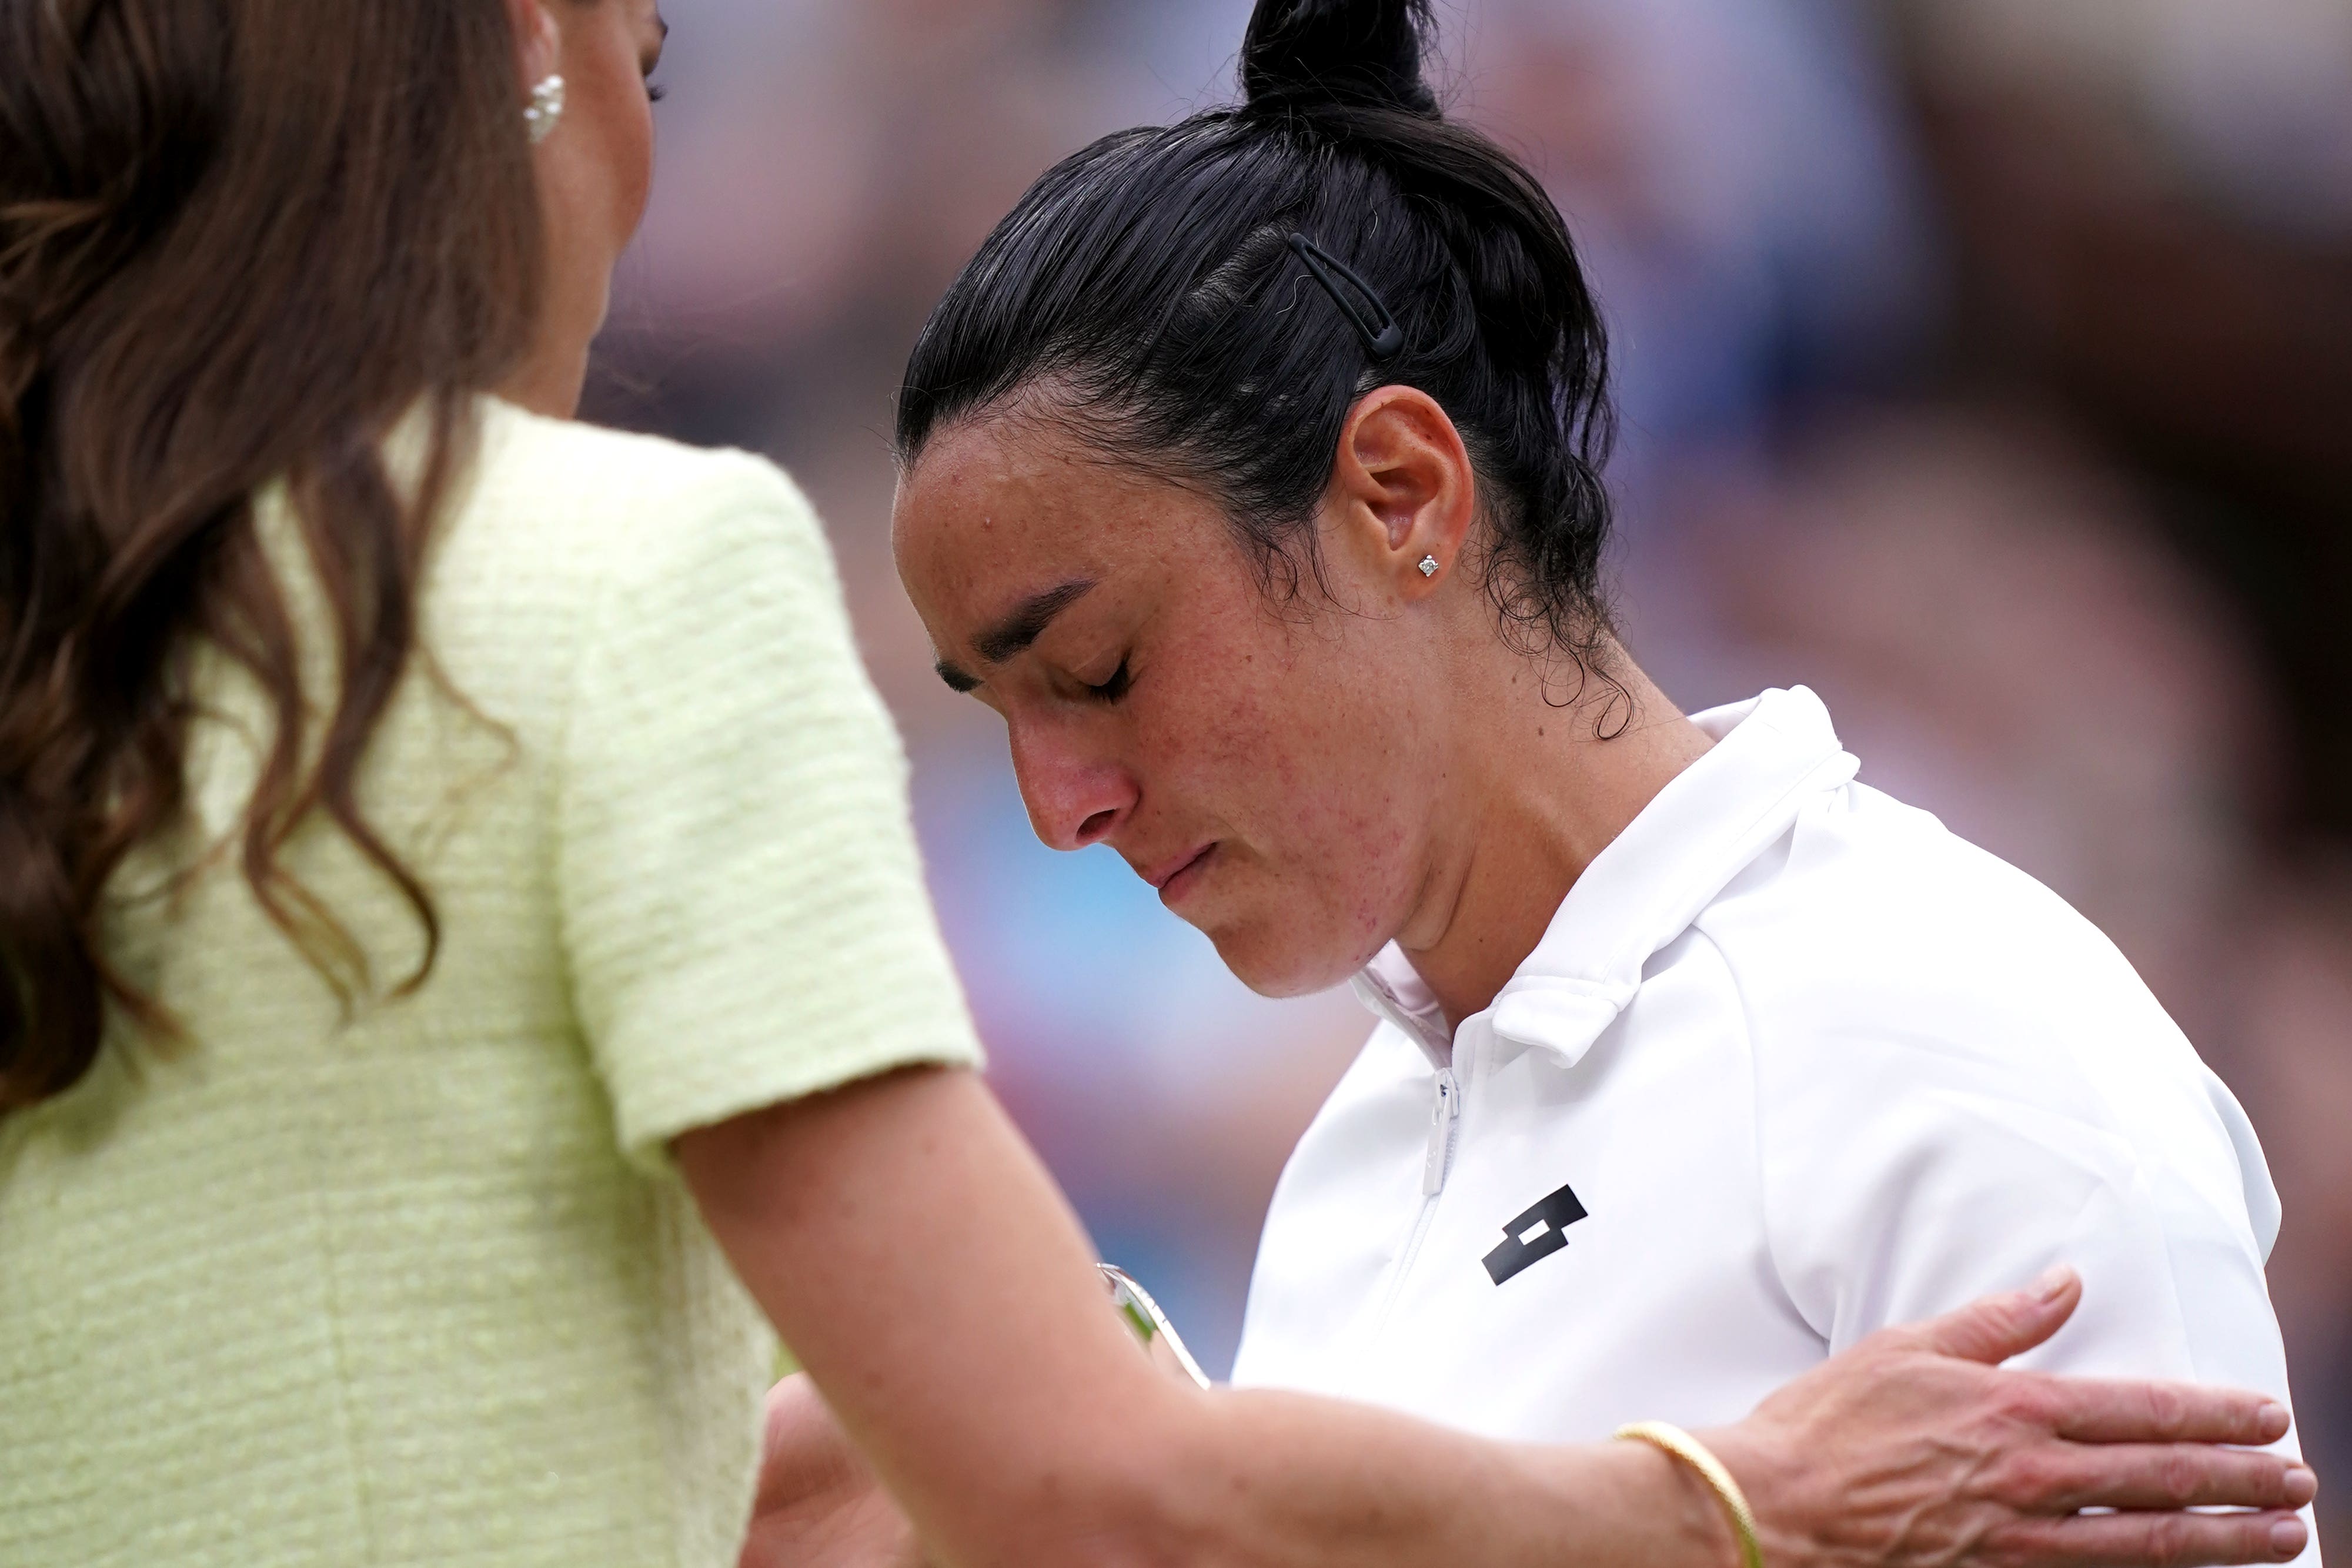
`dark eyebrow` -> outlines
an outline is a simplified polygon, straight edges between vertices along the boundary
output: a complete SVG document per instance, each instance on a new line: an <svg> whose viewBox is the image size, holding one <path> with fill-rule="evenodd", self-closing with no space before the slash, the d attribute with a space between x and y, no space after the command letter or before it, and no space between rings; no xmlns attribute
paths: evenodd
<svg viewBox="0 0 2352 1568"><path fill-rule="evenodd" d="M998 664L1030 647L1059 613L1091 591L1097 584L1091 579L1068 581L1027 598L999 622L980 633L972 642L975 650L985 663Z"/></svg>
<svg viewBox="0 0 2352 1568"><path fill-rule="evenodd" d="M1031 647L1059 613L1094 590L1096 579L1069 580L1024 599L1008 615L973 638L973 648L986 664L999 664ZM979 679L943 659L935 666L942 680L953 690L968 694L981 684Z"/></svg>

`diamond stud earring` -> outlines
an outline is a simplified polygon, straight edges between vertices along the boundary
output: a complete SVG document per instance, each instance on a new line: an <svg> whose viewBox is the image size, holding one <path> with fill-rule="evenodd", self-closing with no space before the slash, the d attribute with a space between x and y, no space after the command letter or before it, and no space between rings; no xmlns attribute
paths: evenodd
<svg viewBox="0 0 2352 1568"><path fill-rule="evenodd" d="M1433 555L1424 557L1418 564L1418 569L1425 578L1433 578L1440 569L1440 563Z"/></svg>
<svg viewBox="0 0 2352 1568"><path fill-rule="evenodd" d="M565 108L565 81L562 76L551 74L540 81L531 89L530 102L522 113L530 141L533 146L542 142L554 129Z"/></svg>

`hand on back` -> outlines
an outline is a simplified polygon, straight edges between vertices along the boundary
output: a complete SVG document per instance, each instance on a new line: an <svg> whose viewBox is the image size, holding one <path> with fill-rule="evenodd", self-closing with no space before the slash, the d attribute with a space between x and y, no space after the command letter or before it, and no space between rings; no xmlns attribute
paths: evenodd
<svg viewBox="0 0 2352 1568"><path fill-rule="evenodd" d="M2305 1527L2278 1514L2308 1501L2315 1484L2308 1469L2238 1446L2273 1442L2285 1432L2285 1413L2260 1396L2179 1385L2063 1378L2000 1369L1998 1363L2045 1341L2079 1304L2081 1284L2070 1273L2033 1291L1988 1298L1935 1321L1878 1333L1770 1396L1748 1420L1706 1437L1748 1491L1773 1568L2074 1568L2088 1564L2153 1568L2290 1559L2305 1546ZM758 1504L740 1568L916 1568L926 1560L913 1529L844 1435L809 1378L801 1375L771 1391ZM2178 1511L2207 1504L2269 1511L2213 1515Z"/></svg>
<svg viewBox="0 0 2352 1568"><path fill-rule="evenodd" d="M2034 1290L1989 1297L1928 1322L1882 1331L1773 1394L1738 1425L1704 1436L1746 1488L1759 1521L1767 1560L1778 1568L1908 1568L1965 1563L2006 1568L2187 1568L2193 1564L2288 1562L2304 1549L2308 1531L2287 1511L2309 1501L2316 1485L2311 1470L2277 1455L2245 1450L2285 1436L2288 1412L2262 1395L2187 1385L2072 1378L2000 1369L2000 1363L2047 1341L2080 1304L2082 1283L2071 1271L2055 1271ZM2204 1505L2264 1511L2217 1515L2178 1511ZM2084 1516L2086 1507L2121 1511Z"/></svg>

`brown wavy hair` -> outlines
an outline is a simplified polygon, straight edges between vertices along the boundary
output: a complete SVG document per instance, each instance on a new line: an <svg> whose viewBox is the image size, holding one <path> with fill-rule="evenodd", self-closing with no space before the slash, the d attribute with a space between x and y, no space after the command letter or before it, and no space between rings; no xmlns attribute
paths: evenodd
<svg viewBox="0 0 2352 1568"><path fill-rule="evenodd" d="M325 970L343 929L278 865L296 825L321 810L398 889L425 927L426 975L440 936L431 898L357 809L353 782L364 748L410 663L426 526L469 442L475 392L499 384L528 348L541 275L541 232L506 8L495 0L0 0L0 1115L60 1094L89 1071L112 1009L168 1030L170 1015L116 972L98 940L101 898L124 856L182 813L193 651L215 645L250 672L273 704L277 729L235 846L244 876L271 916ZM250 497L282 477L331 612L336 681L331 710L307 713L289 612L256 538ZM383 435L420 407L431 432L421 486L397 486L381 454Z"/></svg>

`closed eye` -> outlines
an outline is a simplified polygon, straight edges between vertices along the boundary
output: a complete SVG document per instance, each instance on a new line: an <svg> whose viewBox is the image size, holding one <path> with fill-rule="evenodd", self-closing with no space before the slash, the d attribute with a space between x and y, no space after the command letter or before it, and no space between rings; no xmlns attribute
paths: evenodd
<svg viewBox="0 0 2352 1568"><path fill-rule="evenodd" d="M1131 683L1129 662L1123 659L1109 679L1098 685L1087 685L1084 689L1092 699L1115 705L1125 695Z"/></svg>

